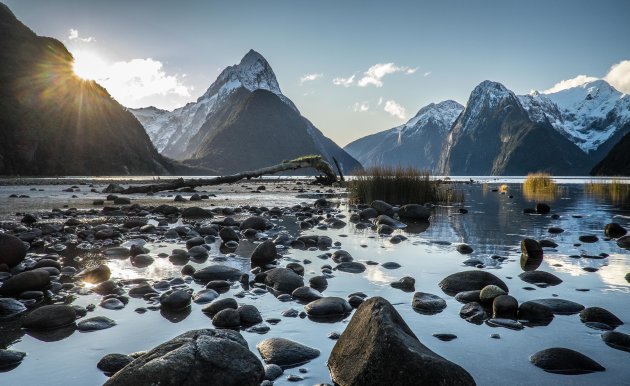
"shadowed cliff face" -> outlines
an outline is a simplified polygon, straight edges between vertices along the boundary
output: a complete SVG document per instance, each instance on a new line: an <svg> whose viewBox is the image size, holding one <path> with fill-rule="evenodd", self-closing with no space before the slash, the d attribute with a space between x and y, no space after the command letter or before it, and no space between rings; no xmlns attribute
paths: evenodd
<svg viewBox="0 0 630 386"><path fill-rule="evenodd" d="M592 175L611 176L630 176L630 131L615 145L604 159L595 166L591 172ZM627 124L625 130L630 130L630 124Z"/></svg>
<svg viewBox="0 0 630 386"><path fill-rule="evenodd" d="M95 82L79 79L72 71L73 58L61 42L51 38L39 37L19 21L4 4L0 4L0 86L0 174L41 175L161 174L168 174L173 168L172 163L157 153L140 123Z"/></svg>

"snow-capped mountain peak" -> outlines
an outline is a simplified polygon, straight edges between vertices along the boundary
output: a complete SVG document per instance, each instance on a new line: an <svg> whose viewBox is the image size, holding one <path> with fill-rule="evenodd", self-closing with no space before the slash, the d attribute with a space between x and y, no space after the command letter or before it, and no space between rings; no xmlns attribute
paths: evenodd
<svg viewBox="0 0 630 386"><path fill-rule="evenodd" d="M481 116L487 111L493 110L500 104L505 101L509 101L518 103L518 100L512 91L508 90L503 84L493 81L485 80L475 87L471 93L466 106L463 112L462 127L464 129L470 126L469 123Z"/></svg>
<svg viewBox="0 0 630 386"><path fill-rule="evenodd" d="M444 131L449 131L453 123L464 108L462 105L455 101L451 100L448 100L437 103L432 103L421 108L416 115L405 124L401 126L400 132L416 131L418 128L426 126L429 122L433 121L437 127Z"/></svg>

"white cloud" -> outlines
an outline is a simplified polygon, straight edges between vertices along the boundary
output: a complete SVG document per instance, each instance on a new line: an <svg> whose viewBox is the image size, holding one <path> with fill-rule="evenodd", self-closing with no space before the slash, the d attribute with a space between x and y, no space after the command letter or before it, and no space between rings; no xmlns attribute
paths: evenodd
<svg viewBox="0 0 630 386"><path fill-rule="evenodd" d="M405 71L405 74L409 75L412 74L413 74L420 68L418 67L414 68L410 68Z"/></svg>
<svg viewBox="0 0 630 386"><path fill-rule="evenodd" d="M332 82L335 85L347 87L351 86L354 82L355 76L357 74L354 74L350 77L346 78L340 77L334 78Z"/></svg>
<svg viewBox="0 0 630 386"><path fill-rule="evenodd" d="M406 115L406 109L395 101L393 100L387 100L385 103L384 107L384 111L385 111L391 115L396 117L400 119L405 119Z"/></svg>
<svg viewBox="0 0 630 386"><path fill-rule="evenodd" d="M624 60L612 66L608 73L603 79L605 80L618 90L626 94L630 94L630 60Z"/></svg>
<svg viewBox="0 0 630 386"><path fill-rule="evenodd" d="M553 86L549 89L543 91L544 94L553 93L566 89L579 86L585 83L593 81L599 78L583 75L579 75L574 78L560 81Z"/></svg>
<svg viewBox="0 0 630 386"><path fill-rule="evenodd" d="M378 63L369 68L364 74L364 75L358 82L358 86L365 87L369 85L373 85L377 87L382 87L383 85L382 79L387 75L398 72L402 72L406 74L412 74L416 72L418 68L401 67L397 66L393 63Z"/></svg>
<svg viewBox="0 0 630 386"><path fill-rule="evenodd" d="M383 103L383 97L379 97L378 102L378 104L376 105L381 106Z"/></svg>
<svg viewBox="0 0 630 386"><path fill-rule="evenodd" d="M304 83L314 81L323 77L323 74L319 73L314 73L312 74L307 74L301 77L300 80L300 85L303 85Z"/></svg>
<svg viewBox="0 0 630 386"><path fill-rule="evenodd" d="M423 74L424 77L429 77L427 76L431 75L431 71L428 71Z"/></svg>
<svg viewBox="0 0 630 386"><path fill-rule="evenodd" d="M358 112L366 112L368 111L370 107L368 102L356 102L353 106L353 111Z"/></svg>
<svg viewBox="0 0 630 386"><path fill-rule="evenodd" d="M79 31L76 29L70 28L69 33L68 39L71 40L77 40L88 43L95 41L95 38L90 36L86 38L83 38L79 36Z"/></svg>

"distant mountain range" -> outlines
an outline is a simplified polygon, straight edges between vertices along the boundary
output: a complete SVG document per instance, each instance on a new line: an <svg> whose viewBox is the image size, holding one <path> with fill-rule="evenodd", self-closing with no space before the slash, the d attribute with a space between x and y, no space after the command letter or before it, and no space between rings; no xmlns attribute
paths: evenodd
<svg viewBox="0 0 630 386"><path fill-rule="evenodd" d="M0 175L77 175L178 174L193 173L199 171L164 158L157 152L143 128L136 118L110 96L107 91L93 81L80 80L72 71L73 58L62 43L52 38L38 36L18 20L6 5L0 3Z"/></svg>
<svg viewBox="0 0 630 386"><path fill-rule="evenodd" d="M345 174L361 168L361 164L318 130L312 123L302 116L291 100L282 94L274 72L263 56L251 49L238 64L224 69L217 79L197 101L169 112L152 107L130 110L144 126L152 141L162 154L181 160L190 165L206 167L218 174L232 173L272 165L288 159L311 154L320 154L332 164L334 158L338 160Z"/></svg>
<svg viewBox="0 0 630 386"><path fill-rule="evenodd" d="M621 93L601 79L554 93L546 94L535 92L528 95L517 96L498 82L484 81L473 90L465 108L451 100L423 107L416 116L404 125L361 138L347 145L344 149L366 166L389 165L410 165L430 170L438 174L461 175L522 175L532 171L542 170L561 175L586 175L596 163L602 160L619 140L630 131L630 96Z"/></svg>

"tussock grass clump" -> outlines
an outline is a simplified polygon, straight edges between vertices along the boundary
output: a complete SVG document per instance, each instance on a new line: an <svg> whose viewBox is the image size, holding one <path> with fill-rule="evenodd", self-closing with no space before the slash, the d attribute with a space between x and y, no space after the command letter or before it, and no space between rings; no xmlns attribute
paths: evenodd
<svg viewBox="0 0 630 386"><path fill-rule="evenodd" d="M537 173L529 173L526 179L523 183L523 193L525 198L539 201L544 200L553 200L558 192L558 187L548 173L539 172Z"/></svg>
<svg viewBox="0 0 630 386"><path fill-rule="evenodd" d="M613 204L630 204L630 184L620 180L612 179L612 180L603 182L597 181L592 181L585 184L585 191L586 193L597 197L610 199Z"/></svg>
<svg viewBox="0 0 630 386"><path fill-rule="evenodd" d="M381 200L393 204L426 203L450 203L463 202L463 192L454 189L450 183L433 179L428 171L419 170L412 167L403 167L379 166L364 169L347 182L350 201L354 203L370 203L375 200Z"/></svg>

